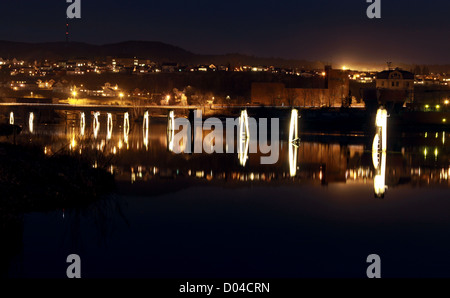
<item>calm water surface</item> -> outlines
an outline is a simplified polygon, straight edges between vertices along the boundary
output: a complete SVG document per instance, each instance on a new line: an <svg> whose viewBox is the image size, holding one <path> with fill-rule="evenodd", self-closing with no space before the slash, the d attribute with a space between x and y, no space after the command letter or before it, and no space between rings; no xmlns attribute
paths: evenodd
<svg viewBox="0 0 450 298"><path fill-rule="evenodd" d="M77 253L82 259L82 277L366 277L367 255L375 253L382 258L382 277L450 277L450 249L449 132L431 131L405 135L388 128L388 149L385 158L384 180L387 187L383 194L375 195L374 177L380 174L372 162L372 133L342 134L310 134L300 129L300 142L295 145L289 142L287 133L282 124L279 162L273 165L260 165L260 153L248 154L248 159L238 154L174 154L166 120L150 118L148 130L141 119L129 119L129 129L123 114L112 113L110 117L102 112L98 118L86 113L84 127L79 113L68 114L68 120L46 126L35 117L31 134L28 119L15 119L23 124L24 131L18 138L18 142L38 144L49 155L65 147L80 155L89 146L108 155L111 162L105 165L115 176L118 189L107 198L81 210L58 210L53 212L24 214L22 223L14 227L8 239L15 243L7 256L7 275L15 277L65 277L67 254ZM99 159L92 166L105 166Z"/></svg>

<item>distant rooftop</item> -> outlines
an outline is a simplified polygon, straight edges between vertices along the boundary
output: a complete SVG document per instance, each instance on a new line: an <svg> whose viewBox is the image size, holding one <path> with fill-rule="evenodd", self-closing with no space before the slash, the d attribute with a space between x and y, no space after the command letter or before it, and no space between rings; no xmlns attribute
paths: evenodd
<svg viewBox="0 0 450 298"><path fill-rule="evenodd" d="M389 70L382 71L377 74L377 79L388 79L390 78L390 74L394 72L398 72L402 74L403 79L412 80L414 79L414 74L408 71L403 70L397 67L397 68Z"/></svg>

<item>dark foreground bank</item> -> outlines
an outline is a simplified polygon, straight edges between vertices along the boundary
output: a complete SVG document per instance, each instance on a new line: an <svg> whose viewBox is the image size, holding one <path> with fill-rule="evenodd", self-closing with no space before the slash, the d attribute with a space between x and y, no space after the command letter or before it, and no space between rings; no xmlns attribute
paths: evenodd
<svg viewBox="0 0 450 298"><path fill-rule="evenodd" d="M18 212L43 211L86 205L112 190L114 186L114 177L103 168L94 168L87 158L83 158L65 152L48 156L39 147L14 145L0 142L0 189L1 193L0 204L2 211Z"/></svg>

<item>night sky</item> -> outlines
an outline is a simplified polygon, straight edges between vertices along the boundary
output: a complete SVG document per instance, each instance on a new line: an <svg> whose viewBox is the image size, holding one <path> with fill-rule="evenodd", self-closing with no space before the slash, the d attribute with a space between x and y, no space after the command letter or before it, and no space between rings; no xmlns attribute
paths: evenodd
<svg viewBox="0 0 450 298"><path fill-rule="evenodd" d="M382 0L382 18L378 20L368 19L366 15L367 4L365 0L281 0L275 1L255 0L146 0L81 0L82 19L71 21L71 40L99 44L133 40L159 41L179 46L195 53L208 54L240 53L258 56L316 60L353 66L357 62L365 63L390 61L410 63L450 63L450 1L442 0L425 1L413 0ZM0 20L0 40L36 42L55 41L64 41L67 3L63 0L21 0L11 1L1 0L2 13Z"/></svg>

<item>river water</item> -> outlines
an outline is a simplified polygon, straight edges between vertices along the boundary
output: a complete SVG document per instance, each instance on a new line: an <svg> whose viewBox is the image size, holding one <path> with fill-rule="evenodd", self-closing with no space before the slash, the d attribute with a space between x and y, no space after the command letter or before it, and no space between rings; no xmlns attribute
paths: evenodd
<svg viewBox="0 0 450 298"><path fill-rule="evenodd" d="M281 124L278 162L274 164L260 164L262 153L193 154L173 152L173 135L166 119L149 117L148 126L143 119L127 119L123 113L84 114L69 112L68 119L52 124L40 123L38 114L32 120L16 118L16 123L24 127L16 142L37 144L48 156L65 148L76 154L84 154L84 149L89 146L103 153L108 159L93 162L93 167L105 167L115 175L117 189L106 198L83 209L56 210L48 213L31 213L23 215L23 224L16 230L18 245L9 255L8 277L66 277L66 256L77 253L81 259L82 277L226 277L230 278L299 277L366 277L367 255L374 254L381 256L381 277L450 277L450 188L449 133L445 131L398 132L387 124L387 151L374 157L372 144L375 135L371 132L357 131L350 133L310 133L298 127L298 140L293 141L288 131ZM236 136L234 145L246 145Z"/></svg>

